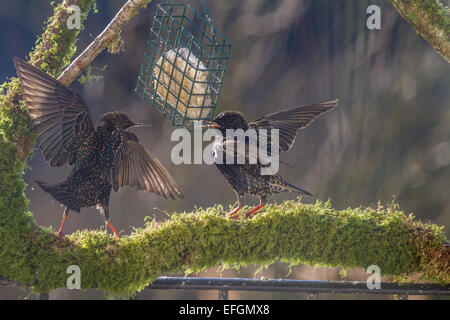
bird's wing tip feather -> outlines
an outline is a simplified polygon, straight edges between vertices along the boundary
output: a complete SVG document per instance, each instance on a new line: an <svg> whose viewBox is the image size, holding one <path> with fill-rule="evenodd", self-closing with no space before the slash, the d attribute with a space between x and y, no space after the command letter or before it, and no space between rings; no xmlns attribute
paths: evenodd
<svg viewBox="0 0 450 320"><path fill-rule="evenodd" d="M20 71L19 69L24 66L29 65L30 63L25 61L25 60L22 59L17 57L14 57L13 60L14 65L17 70Z"/></svg>
<svg viewBox="0 0 450 320"><path fill-rule="evenodd" d="M337 105L339 102L339 98L337 98L324 102L322 103L324 104L332 104Z"/></svg>
<svg viewBox="0 0 450 320"><path fill-rule="evenodd" d="M20 58L16 57L14 57L13 60L15 66L16 66L21 63L25 61L24 60Z"/></svg>

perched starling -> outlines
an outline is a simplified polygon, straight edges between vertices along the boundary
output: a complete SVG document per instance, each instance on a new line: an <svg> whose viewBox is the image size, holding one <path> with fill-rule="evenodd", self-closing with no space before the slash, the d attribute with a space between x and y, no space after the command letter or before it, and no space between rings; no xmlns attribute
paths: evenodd
<svg viewBox="0 0 450 320"><path fill-rule="evenodd" d="M245 214L249 217L266 204L267 196L272 194L286 191L309 195L310 193L285 181L281 176L276 173L268 175L261 175L261 168L262 165L259 159L252 164L249 154L249 142L245 139L245 160L244 164L238 164L237 159L239 151L236 137L231 140L226 138L226 130L231 129L235 130L240 129L244 130L253 129L259 134L265 134L267 137L267 144L270 146L270 129L279 129L279 139L278 144L279 154L283 151L287 151L292 147L298 130L306 127L316 118L322 114L331 110L338 104L338 99L335 100L314 104L295 107L287 109L261 117L251 122L247 122L242 113L235 111L227 111L220 114L205 127L218 129L222 133L223 139L216 148L220 149L223 153L223 162L214 164L225 177L236 193L238 201L238 205L230 214L231 217L235 217L242 206L245 194L255 195L260 197L260 204ZM225 159L228 154L234 160L233 164L228 164ZM266 133L262 133L262 129L267 129ZM270 147L268 153L270 154Z"/></svg>
<svg viewBox="0 0 450 320"><path fill-rule="evenodd" d="M183 198L182 194L174 179L158 160L144 147L140 144L136 135L126 130L137 125L123 112L118 111L105 113L94 126L88 108L82 98L50 76L21 59L15 58L14 63L19 77L24 99L32 122L32 129L37 135L37 142L46 161L53 167L59 167L67 163L74 168L66 181L51 185L40 181L36 181L41 188L50 194L65 207L59 233L62 238L63 226L70 210L77 212L83 207L96 206L104 217L106 223L117 236L117 232L109 220L109 199L112 188L117 192L124 186L131 186L139 190L148 191L167 198Z"/></svg>

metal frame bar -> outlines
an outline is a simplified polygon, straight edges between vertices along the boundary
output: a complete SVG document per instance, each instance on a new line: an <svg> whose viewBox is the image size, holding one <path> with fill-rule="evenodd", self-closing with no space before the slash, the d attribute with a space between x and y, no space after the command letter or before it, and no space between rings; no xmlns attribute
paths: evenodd
<svg viewBox="0 0 450 320"><path fill-rule="evenodd" d="M410 295L425 295L450 296L450 286L442 286L438 284L416 284L410 283L406 284L386 283L381 283L381 289L368 289L366 282L346 281L293 280L289 279L274 279L266 280L239 278L207 278L185 277L159 277L150 285L143 290L173 289L178 290L219 290L219 297L227 296L229 291L234 291L293 292L306 293L310 295L315 295L320 293L363 294L374 294L397 295L401 296Z"/></svg>
<svg viewBox="0 0 450 320"><path fill-rule="evenodd" d="M156 290L218 290L218 300L228 300L229 291L246 291L269 292L288 292L307 293L307 300L314 300L318 299L320 293L341 294L367 294L398 295L399 299L407 299L411 295L450 296L450 285L444 286L437 284L409 283L405 284L389 283L381 283L381 289L368 289L366 282L348 281L330 281L308 280L274 279L265 280L244 278L213 278L191 277L159 277L150 285L145 288L140 293ZM21 286L17 282L8 280L0 276L0 286ZM40 300L49 300L49 293L44 293L38 296Z"/></svg>

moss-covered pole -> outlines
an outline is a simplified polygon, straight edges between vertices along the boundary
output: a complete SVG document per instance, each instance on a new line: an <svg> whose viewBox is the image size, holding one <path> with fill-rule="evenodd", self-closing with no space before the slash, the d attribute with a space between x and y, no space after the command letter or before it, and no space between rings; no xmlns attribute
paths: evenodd
<svg viewBox="0 0 450 320"><path fill-rule="evenodd" d="M2 150L0 158L0 274L10 275L10 271L4 269L7 263L11 263L10 269L19 265L15 262L17 257L30 254L26 239L38 228L27 208L28 201L24 194L25 184L22 178L24 168L34 145L34 137L31 131L30 121L24 105L20 98L21 92L18 78L13 78L1 85L0 92L0 150ZM64 0L55 5L53 16L47 21L45 31L38 40L35 48L30 54L30 62L56 77L69 62L76 50L75 44L80 30L67 28L66 23L68 16L67 8L71 5L79 5L81 14L81 22L83 22L95 4L95 0Z"/></svg>
<svg viewBox="0 0 450 320"><path fill-rule="evenodd" d="M444 5L438 0L388 0L397 10L401 16L413 26L415 30L449 62L450 62L450 12L448 7Z"/></svg>
<svg viewBox="0 0 450 320"><path fill-rule="evenodd" d="M30 63L37 67L42 69L54 77L58 75L61 71L69 62L76 50L76 41L81 29L69 29L67 26L67 20L70 14L67 9L72 5L76 5L80 7L81 23L85 21L93 5L95 5L95 0L65 0L54 7L54 14L47 22L46 28L43 33L39 38L36 46L30 54Z"/></svg>

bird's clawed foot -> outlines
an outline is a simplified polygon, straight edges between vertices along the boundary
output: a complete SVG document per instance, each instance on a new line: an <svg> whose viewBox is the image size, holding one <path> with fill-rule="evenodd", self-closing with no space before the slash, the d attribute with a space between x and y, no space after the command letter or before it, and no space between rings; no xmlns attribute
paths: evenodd
<svg viewBox="0 0 450 320"><path fill-rule="evenodd" d="M265 206L265 204L261 204L257 206L249 211L245 213L246 218L250 218L253 217L254 214L259 210Z"/></svg>
<svg viewBox="0 0 450 320"><path fill-rule="evenodd" d="M265 204L261 204L259 205L245 213L245 217L248 218L249 218L253 217L256 212L265 206ZM242 207L240 206L238 206L229 213L228 214L229 217L233 219L237 219L239 216L239 211Z"/></svg>
<svg viewBox="0 0 450 320"><path fill-rule="evenodd" d="M61 240L65 238L65 235L61 232L63 231L59 231L58 233L59 237Z"/></svg>

